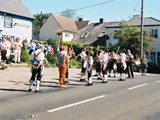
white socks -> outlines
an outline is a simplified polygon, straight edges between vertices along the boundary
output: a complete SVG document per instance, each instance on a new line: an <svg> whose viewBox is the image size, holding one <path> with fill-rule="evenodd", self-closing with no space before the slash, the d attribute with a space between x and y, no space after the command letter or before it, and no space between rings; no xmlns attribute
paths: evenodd
<svg viewBox="0 0 160 120"><path fill-rule="evenodd" d="M88 81L89 84L93 83L92 82L92 78L90 77Z"/></svg>
<svg viewBox="0 0 160 120"><path fill-rule="evenodd" d="M108 76L106 75L104 75L104 81L103 79L104 82L108 81Z"/></svg>
<svg viewBox="0 0 160 120"><path fill-rule="evenodd" d="M36 90L38 91L39 90L40 82L38 79L36 82Z"/></svg>
<svg viewBox="0 0 160 120"><path fill-rule="evenodd" d="M32 80L29 81L30 83L29 89L32 89L34 81Z"/></svg>

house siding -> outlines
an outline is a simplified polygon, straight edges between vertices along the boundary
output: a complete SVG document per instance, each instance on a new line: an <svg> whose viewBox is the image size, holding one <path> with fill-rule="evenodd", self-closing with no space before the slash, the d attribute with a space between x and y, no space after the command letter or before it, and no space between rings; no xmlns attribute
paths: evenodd
<svg viewBox="0 0 160 120"><path fill-rule="evenodd" d="M40 30L39 37L40 40L46 40L50 38L52 38L54 40L59 40L59 36L57 34L57 30L59 29L63 29L59 24L57 20L55 19L53 15L50 15L49 17L43 25ZM72 40L74 36L72 32L64 31L62 35L62 41L70 41ZM67 33L67 37L66 35Z"/></svg>
<svg viewBox="0 0 160 120"><path fill-rule="evenodd" d="M158 53L160 53L160 46L159 48L160 44L160 25L152 25L154 26L150 25L151 26L148 25L143 27L145 28L143 29L148 30L157 29L158 31L158 38L153 38L156 40L157 44L151 44L151 46L153 49L154 50L150 52L152 53L150 53L148 58L153 61L157 62L160 60L158 60L160 57L159 55L158 57ZM122 30L118 27L106 27L106 32L108 36L109 34L109 38L111 39L107 40L107 45L106 46L108 47L110 43L113 45L117 43L118 41L118 39L115 39L112 34L114 31L118 31ZM139 29L141 28L139 27L138 27Z"/></svg>
<svg viewBox="0 0 160 120"><path fill-rule="evenodd" d="M4 27L4 13L2 12L0 12L0 36L5 36L7 35L12 36L13 39L17 38L15 37L20 37L22 41L23 40L26 39L31 40L32 38L33 24L32 26L33 22L33 19L23 17L14 15L12 15L13 19L12 20L12 27L10 28Z"/></svg>

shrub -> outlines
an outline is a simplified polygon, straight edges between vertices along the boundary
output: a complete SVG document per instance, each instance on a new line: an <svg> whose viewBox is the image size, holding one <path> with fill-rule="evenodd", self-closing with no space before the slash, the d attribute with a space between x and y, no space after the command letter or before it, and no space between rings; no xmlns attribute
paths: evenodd
<svg viewBox="0 0 160 120"><path fill-rule="evenodd" d="M56 67L58 65L58 61L57 57L54 56L50 54L49 53L46 57L47 60L50 65L50 67L53 66L51 67ZM49 67L49 66L48 65L48 67Z"/></svg>
<svg viewBox="0 0 160 120"><path fill-rule="evenodd" d="M51 45L54 49L54 50L56 54L58 45L54 40L50 38L50 39L47 40L48 45Z"/></svg>
<svg viewBox="0 0 160 120"><path fill-rule="evenodd" d="M21 52L21 62L29 63L30 61L30 57L27 50L25 42L22 42L23 46Z"/></svg>
<svg viewBox="0 0 160 120"><path fill-rule="evenodd" d="M160 73L160 70L157 63L153 61L149 61L148 64L147 72L150 73Z"/></svg>
<svg viewBox="0 0 160 120"><path fill-rule="evenodd" d="M74 59L70 59L69 63L69 67L72 68L80 68L81 66L80 62L78 62L78 61Z"/></svg>

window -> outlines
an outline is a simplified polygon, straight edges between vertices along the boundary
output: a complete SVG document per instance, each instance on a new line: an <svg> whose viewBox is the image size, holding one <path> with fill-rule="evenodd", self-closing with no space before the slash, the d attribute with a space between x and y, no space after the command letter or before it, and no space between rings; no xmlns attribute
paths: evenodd
<svg viewBox="0 0 160 120"><path fill-rule="evenodd" d="M70 37L70 34L69 33L65 33L65 37Z"/></svg>
<svg viewBox="0 0 160 120"><path fill-rule="evenodd" d="M13 19L11 15L7 14L5 14L4 17L4 27L12 28L12 19Z"/></svg>
<svg viewBox="0 0 160 120"><path fill-rule="evenodd" d="M88 32L83 34L82 34L80 38L83 39L85 39L88 35L89 33Z"/></svg>
<svg viewBox="0 0 160 120"><path fill-rule="evenodd" d="M99 37L103 37L106 33L105 32L101 32L99 35Z"/></svg>
<svg viewBox="0 0 160 120"><path fill-rule="evenodd" d="M152 29L150 35L151 38L158 38L158 29Z"/></svg>

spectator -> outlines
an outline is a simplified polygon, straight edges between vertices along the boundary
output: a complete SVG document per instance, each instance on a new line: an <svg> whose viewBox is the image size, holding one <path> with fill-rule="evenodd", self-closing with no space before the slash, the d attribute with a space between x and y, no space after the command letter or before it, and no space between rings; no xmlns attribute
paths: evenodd
<svg viewBox="0 0 160 120"><path fill-rule="evenodd" d="M35 50L36 50L40 49L40 45L41 45L39 41L37 43L36 41Z"/></svg>
<svg viewBox="0 0 160 120"><path fill-rule="evenodd" d="M134 78L133 67L134 57L130 50L127 50L126 60L127 68L128 78L132 78L130 77Z"/></svg>
<svg viewBox="0 0 160 120"><path fill-rule="evenodd" d="M146 76L147 69L148 65L147 66L148 61L146 57L146 55L143 55L141 59L141 68L142 74L140 75L145 76Z"/></svg>
<svg viewBox="0 0 160 120"><path fill-rule="evenodd" d="M30 42L27 47L28 53L31 55L34 50L35 52L35 44L33 40L30 40Z"/></svg>
<svg viewBox="0 0 160 120"><path fill-rule="evenodd" d="M1 68L4 69L8 67L4 64L6 64L7 56L6 58L7 48L5 44L6 40L5 38L2 38L2 42L0 43L1 55Z"/></svg>
<svg viewBox="0 0 160 120"><path fill-rule="evenodd" d="M21 51L22 46L23 48L22 42L21 42L19 37L17 37L15 43L14 49L15 57L15 63L20 63Z"/></svg>
<svg viewBox="0 0 160 120"><path fill-rule="evenodd" d="M47 42L44 43L45 51L44 49L44 54L47 55L49 50L49 46Z"/></svg>

